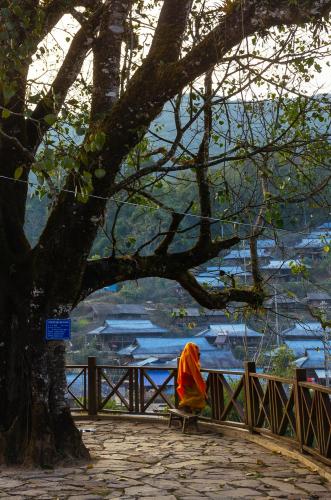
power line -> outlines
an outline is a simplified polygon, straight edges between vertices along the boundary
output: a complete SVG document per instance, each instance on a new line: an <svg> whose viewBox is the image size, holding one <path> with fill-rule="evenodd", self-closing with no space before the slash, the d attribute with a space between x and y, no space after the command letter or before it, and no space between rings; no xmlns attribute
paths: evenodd
<svg viewBox="0 0 331 500"><path fill-rule="evenodd" d="M230 224L252 228L267 229L274 230L274 228L265 226L231 220L219 219L221 218L203 216L195 214L188 212L182 212L175 210L170 210L164 207L155 207L148 205L142 204L126 201L120 200L116 198L110 198L97 195L90 194L89 197L91 198L108 201L112 201L119 204L133 206L141 208L148 210L160 211L164 211L170 214L175 214L182 215L185 217L190 217L202 220L207 220L211 222L218 222L224 224ZM31 181L27 181L22 179L17 179L8 176L0 175L0 179L27 184L31 187L38 187L38 184ZM290 234L296 234L300 235L307 236L306 232L300 231L292 231L285 229L281 228L277 228L276 230ZM65 189L64 188L60 190L59 189L58 193L63 192L71 194L77 197L77 193L73 190Z"/></svg>

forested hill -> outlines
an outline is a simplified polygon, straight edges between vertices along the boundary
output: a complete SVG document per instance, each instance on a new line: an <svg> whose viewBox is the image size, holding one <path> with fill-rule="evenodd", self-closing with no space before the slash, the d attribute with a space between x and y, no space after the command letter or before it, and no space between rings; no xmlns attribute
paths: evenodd
<svg viewBox="0 0 331 500"><path fill-rule="evenodd" d="M236 141L247 141L259 146L274 137L275 129L286 126L291 116L298 112L301 103L294 101L286 101L280 110L273 101L259 101L252 103L245 103L234 101L223 102L219 97L219 104L214 107L214 129L210 151L211 156L229 150ZM155 212L131 206L123 208L117 224L117 240L122 242L122 250L131 250L136 244L143 243L142 236L147 239L155 228L166 216L163 211ZM201 104L199 97L195 95L184 95L179 115L182 127L191 119L191 125L181 140L183 147L192 152L196 152L202 136L203 116L199 111ZM308 225L313 226L328 217L328 210L318 207L314 201L308 199L299 206L280 206L280 217L284 228L300 229ZM163 147L169 148L169 142L173 141L176 135L176 126L173 107L169 102L151 127L151 132L148 136L148 146L151 150ZM26 229L30 243L35 244L46 221L49 201L46 195L42 200L32 192L27 206ZM184 183L172 177L170 191L165 184L161 187L163 202L169 202L174 209L179 199L182 207L195 196L194 183ZM324 111L319 110L318 103L323 100L327 101L331 96L321 96L310 103L304 113L305 125L316 131L324 132L329 122ZM101 231L94 246L93 253L104 256L109 250L109 241L108 234L111 229L112 219L110 215L106 220L105 231ZM231 183L242 182L242 172L245 171L245 182L240 191L243 198L248 195L248 178L253 179L248 163L237 166L236 175L230 167ZM177 241L177 249L185 245L185 236L181 241ZM224 207L225 202L219 202L220 210ZM146 203L142 198L138 203ZM73 131L72 136L77 140Z"/></svg>

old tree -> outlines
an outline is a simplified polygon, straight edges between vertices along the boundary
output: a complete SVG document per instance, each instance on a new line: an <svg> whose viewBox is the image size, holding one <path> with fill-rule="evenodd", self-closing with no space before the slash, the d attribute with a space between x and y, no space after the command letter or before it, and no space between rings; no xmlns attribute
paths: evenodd
<svg viewBox="0 0 331 500"><path fill-rule="evenodd" d="M138 0L0 0L0 159L0 284L0 460L9 463L30 463L49 465L60 459L88 456L65 402L65 346L60 342L46 342L44 338L45 318L67 318L72 308L92 292L106 285L147 277L160 277L179 282L202 306L223 309L230 300L259 306L263 299L263 290L254 252L256 232L253 226L250 240L254 285L240 288L233 279L221 292L209 291L199 284L189 271L238 243L240 237L234 233L220 238L213 230L215 192L211 182L217 183L218 209L216 217L225 217L225 206L232 218L251 209L257 229L272 213L275 203L300 201L311 193L316 197L327 184L328 176L323 155L327 148L313 127L307 128L306 114L316 113L322 121L324 111L316 108L316 101L305 98L299 87L319 65L315 62L328 52L326 27L331 1L254 0L214 2L185 0L144 1ZM108 199L136 201L164 209L166 225L157 227L137 249L117 251L116 226L121 204L107 206L113 222L109 253L99 259L89 259L93 243L104 218ZM262 86L275 104L271 122L264 123L266 134L254 138L254 126L247 122L246 132L231 143L231 133L214 130L214 105L224 106L228 98L243 98L245 89ZM34 183L35 195L47 193L50 202L47 221L36 244L31 246L24 229L29 190L28 180ZM255 172L252 190L243 205L232 208L231 202L236 196L224 175L224 164L240 170L246 159ZM158 129L148 132L150 125L170 101L175 133L161 144L156 139L162 132ZM183 251L173 244L182 227L188 231L184 215L178 213L190 210L203 217L194 221L194 233ZM176 183L186 175L192 186L192 199L187 208L176 199ZM273 172L275 152L279 162L290 159L293 182L287 191L281 173ZM198 121L201 132L195 139L196 148L191 150L183 135ZM316 179L309 180L303 169L306 158L320 171ZM61 50L54 45L54 35L60 31ZM71 140L74 130L80 134L76 143ZM181 119L182 101L185 108L185 121ZM225 150L222 135L230 138ZM298 184L302 189L301 199L297 191ZM213 139L213 155L208 149Z"/></svg>

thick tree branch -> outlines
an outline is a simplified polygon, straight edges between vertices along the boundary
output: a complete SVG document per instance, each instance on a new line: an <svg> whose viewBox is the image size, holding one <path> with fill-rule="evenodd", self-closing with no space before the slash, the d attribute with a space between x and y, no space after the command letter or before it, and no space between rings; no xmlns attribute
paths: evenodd
<svg viewBox="0 0 331 500"><path fill-rule="evenodd" d="M204 110L204 131L197 156L196 179L199 193L200 211L203 218L200 223L200 235L198 244L201 245L209 244L211 240L211 224L210 219L212 216L212 212L210 192L208 177L209 146L212 127L212 105L211 101L212 97L212 76L213 72L211 69L205 76L204 87L205 85L205 92L204 99L205 103Z"/></svg>
<svg viewBox="0 0 331 500"><path fill-rule="evenodd" d="M330 12L331 0L307 1L300 7L289 4L288 0L278 0L258 1L248 0L244 2L238 2L230 13L221 17L219 25L182 59L176 62L160 62L156 65L156 56L152 61L147 58L130 82L125 93L114 105L109 115L100 126L106 136L106 142L103 151L89 154L88 162L91 172L99 166L101 160L106 174L102 179L94 178L94 194L106 198L111 195L116 176L126 155L137 144L151 122L159 113L166 102L197 77L206 72L219 62L229 50L241 42L245 37L274 26L297 24L318 21ZM80 265L81 259L88 255L97 230L97 222L103 215L106 204L105 200L90 199L85 205L77 203L70 194L62 193L57 206L51 215L39 244L40 257L52 244L52 250L57 256L60 266L71 266L64 249L69 237L75 248L71 248L71 255L76 255L76 266ZM70 177L64 188L71 190L75 187ZM63 228L63 217L67 222Z"/></svg>
<svg viewBox="0 0 331 500"><path fill-rule="evenodd" d="M95 16L90 26L90 32L85 29L80 29L73 39L67 54L59 71L54 81L45 97L38 103L29 120L27 130L30 148L35 151L42 141L44 134L51 127L43 118L49 114L57 115L61 109L67 95L68 91L77 78L88 51L91 47L93 40L92 36L98 20L98 16Z"/></svg>
<svg viewBox="0 0 331 500"><path fill-rule="evenodd" d="M179 57L182 46L182 41L192 4L192 0L165 0L160 14L157 27L154 35L153 40L148 56L148 60L150 61L154 60L156 63L161 64L177 61Z"/></svg>
<svg viewBox="0 0 331 500"><path fill-rule="evenodd" d="M243 302L249 304L254 307L258 307L263 304L264 296L262 291L251 288L227 288L219 292L209 291L199 284L191 272L185 272L178 276L177 280L181 285L200 305L209 309L223 309L227 306L229 302Z"/></svg>
<svg viewBox="0 0 331 500"><path fill-rule="evenodd" d="M120 0L108 0L105 4L100 26L100 30L97 38L93 46L93 86L91 116L92 121L102 118L104 115L109 113L113 105L119 97L120 81L121 49L125 34L126 21L133 2L130 0L124 2Z"/></svg>
<svg viewBox="0 0 331 500"><path fill-rule="evenodd" d="M142 278L155 276L169 279L176 280L178 276L189 269L196 267L217 256L221 250L226 250L236 245L240 241L239 237L235 236L224 240L213 242L204 248L200 248L197 252L195 247L186 251L169 254L155 254L147 256L142 256L136 255L132 256L112 257L89 261L87 263L86 269L82 279L81 291L78 300L79 301L94 291L108 285L128 280L134 280Z"/></svg>

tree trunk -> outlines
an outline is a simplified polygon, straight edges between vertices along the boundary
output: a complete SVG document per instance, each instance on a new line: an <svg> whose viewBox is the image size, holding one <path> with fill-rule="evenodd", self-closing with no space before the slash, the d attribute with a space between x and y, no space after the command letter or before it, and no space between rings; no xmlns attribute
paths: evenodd
<svg viewBox="0 0 331 500"><path fill-rule="evenodd" d="M65 399L66 384L65 373L65 347L63 342L45 342L44 337L44 318L38 312L38 319L33 311L33 302L24 307L16 307L3 288L0 292L0 358L1 368L0 391L0 463L51 466L60 460L89 458L89 454L82 441L81 436L74 423ZM25 314L23 309L31 312Z"/></svg>

